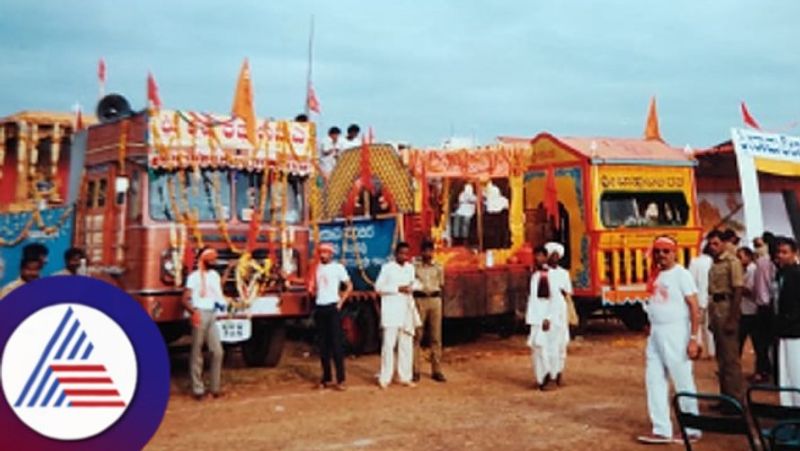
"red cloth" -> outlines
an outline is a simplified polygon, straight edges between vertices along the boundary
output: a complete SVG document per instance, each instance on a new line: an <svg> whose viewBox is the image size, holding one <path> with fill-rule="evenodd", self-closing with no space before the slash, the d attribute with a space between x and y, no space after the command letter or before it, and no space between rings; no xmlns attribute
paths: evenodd
<svg viewBox="0 0 800 451"><path fill-rule="evenodd" d="M658 249L665 249L675 251L677 250L677 242L672 238L665 236L657 237L654 242L650 252L650 264L649 277L647 285L647 289L648 293L653 294L655 290L655 282L661 270L661 269L656 262L655 256L653 250Z"/></svg>
<svg viewBox="0 0 800 451"><path fill-rule="evenodd" d="M551 166L547 169L544 199L544 207L548 217L552 217L556 225L558 225L560 220L557 195L557 189L555 177L555 168Z"/></svg>

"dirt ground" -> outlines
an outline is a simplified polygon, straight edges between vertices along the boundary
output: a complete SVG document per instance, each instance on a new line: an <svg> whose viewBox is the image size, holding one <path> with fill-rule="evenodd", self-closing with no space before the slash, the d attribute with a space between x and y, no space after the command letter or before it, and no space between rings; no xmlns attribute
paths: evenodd
<svg viewBox="0 0 800 451"><path fill-rule="evenodd" d="M432 382L428 368L423 368L423 380L416 389L394 385L382 392L374 382L379 363L377 354L347 359L349 391L312 390L319 377L319 364L308 343L290 342L278 369L246 369L236 354L228 357L222 378L227 397L199 402L190 397L185 356L174 356L172 397L162 425L147 450L315 450L362 449L401 450L485 450L582 449L603 450L648 449L634 441L635 435L649 431L644 388L644 334L630 333L612 322L594 325L590 335L571 342L564 387L556 391L542 392L533 389L530 353L521 334L504 340L492 335L483 335L478 341L444 348L446 384ZM702 359L694 369L700 391L716 391L714 362ZM696 450L745 449L740 442L730 438L708 435L696 445ZM744 366L746 374L752 367L752 356L746 355ZM656 448L683 449L679 444Z"/></svg>

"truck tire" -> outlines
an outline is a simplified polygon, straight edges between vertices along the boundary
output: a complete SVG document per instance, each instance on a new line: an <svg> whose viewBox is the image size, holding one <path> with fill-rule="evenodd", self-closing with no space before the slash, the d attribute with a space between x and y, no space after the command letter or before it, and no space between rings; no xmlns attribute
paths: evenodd
<svg viewBox="0 0 800 451"><path fill-rule="evenodd" d="M252 326L252 335L250 339L242 343L242 353L245 363L251 367L275 367L279 362L282 354L286 336L286 327L282 321L254 320Z"/></svg>
<svg viewBox="0 0 800 451"><path fill-rule="evenodd" d="M634 331L638 332L644 330L648 323L647 315L640 304L636 304L634 305L625 306L619 308L617 315L628 330Z"/></svg>
<svg viewBox="0 0 800 451"><path fill-rule="evenodd" d="M380 343L377 332L378 330L378 321L377 314L374 309L371 302L365 301L360 301L348 304L344 309L341 317L345 348L348 353L359 355L371 353L376 351L380 348Z"/></svg>
<svg viewBox="0 0 800 451"><path fill-rule="evenodd" d="M190 334L191 330L186 321L175 321L173 322L159 323L158 326L165 343L169 345L175 342L185 335Z"/></svg>

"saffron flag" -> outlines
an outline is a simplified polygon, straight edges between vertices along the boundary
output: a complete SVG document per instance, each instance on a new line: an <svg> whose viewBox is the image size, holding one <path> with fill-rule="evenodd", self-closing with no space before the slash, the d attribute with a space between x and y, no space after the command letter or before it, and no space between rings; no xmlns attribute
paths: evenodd
<svg viewBox="0 0 800 451"><path fill-rule="evenodd" d="M248 59L245 59L241 68L237 83L235 95L232 107L232 116L240 118L245 122L247 138L254 147L257 147L256 122L256 116L254 108L253 95L249 65Z"/></svg>
<svg viewBox="0 0 800 451"><path fill-rule="evenodd" d="M759 125L749 112L744 101L741 101L741 111L743 118L743 122L748 126L757 130L761 129Z"/></svg>
<svg viewBox="0 0 800 451"><path fill-rule="evenodd" d="M319 114L321 113L321 109L319 101L316 95L314 90L313 85L309 84L308 88L307 97L307 106L308 110Z"/></svg>
<svg viewBox="0 0 800 451"><path fill-rule="evenodd" d="M84 127L81 108L80 104L75 104L74 106L75 116L75 120L73 126L75 132L79 131L83 129Z"/></svg>
<svg viewBox="0 0 800 451"><path fill-rule="evenodd" d="M550 166L547 170L546 175L544 199L544 207L548 218L553 218L554 223L558 225L560 221L557 194L557 190L554 167Z"/></svg>
<svg viewBox="0 0 800 451"><path fill-rule="evenodd" d="M101 57L98 62L98 66L97 73L99 84L99 96L101 97L105 94L106 71L106 65L104 59Z"/></svg>
<svg viewBox="0 0 800 451"><path fill-rule="evenodd" d="M152 73L148 72L147 83L147 98L149 107L156 110L160 109L162 105L158 90L158 87Z"/></svg>
<svg viewBox="0 0 800 451"><path fill-rule="evenodd" d="M649 108L645 131L645 140L652 140L663 141L663 140L660 134L659 126L656 108L656 102L655 97L652 97Z"/></svg>

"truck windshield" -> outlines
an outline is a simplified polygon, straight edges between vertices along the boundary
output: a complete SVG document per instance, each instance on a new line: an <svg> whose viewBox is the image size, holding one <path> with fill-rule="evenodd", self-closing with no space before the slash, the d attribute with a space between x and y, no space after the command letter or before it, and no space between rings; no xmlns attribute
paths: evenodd
<svg viewBox="0 0 800 451"><path fill-rule="evenodd" d="M300 177L292 175L286 175L276 172L271 172L272 179L268 181L268 190L265 201L263 215L263 220L281 222L285 210L285 222L291 224L298 224L302 221L304 208L304 180ZM249 221L259 206L261 198L261 189L263 182L264 173L258 172L236 172L235 179L236 207L238 218L243 221Z"/></svg>
<svg viewBox="0 0 800 451"><path fill-rule="evenodd" d="M600 201L601 220L604 226L609 228L620 227L643 227L676 226L684 225L688 222L689 208L685 196L682 192L604 192Z"/></svg>
<svg viewBox="0 0 800 451"><path fill-rule="evenodd" d="M149 205L150 215L153 220L176 221L179 214L183 214L188 209L194 214L198 214L198 221L213 221L230 218L231 188L228 170L203 169L196 173L192 171L186 171L181 174L177 172L151 169L148 173L149 183Z"/></svg>

